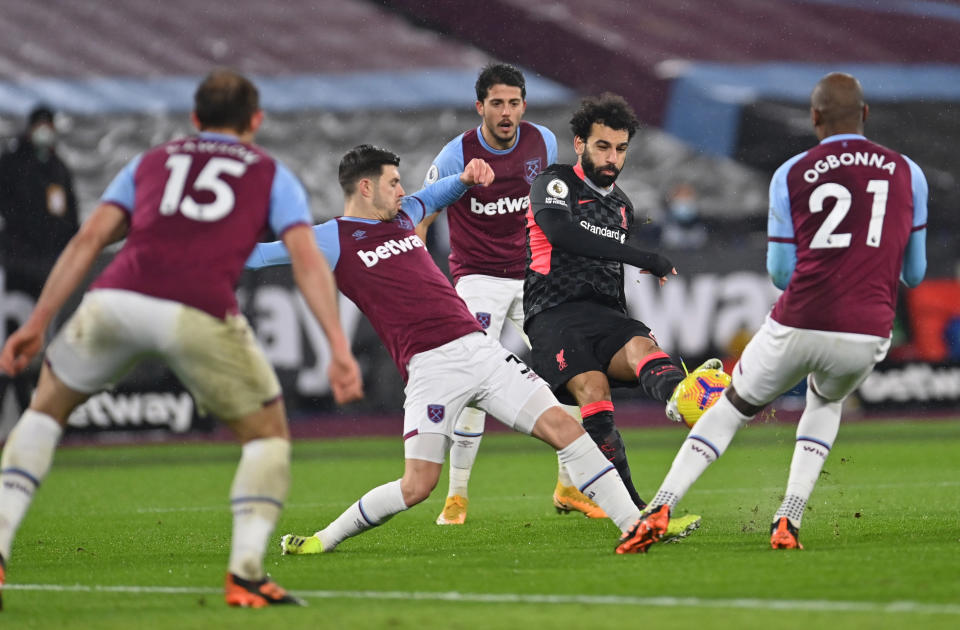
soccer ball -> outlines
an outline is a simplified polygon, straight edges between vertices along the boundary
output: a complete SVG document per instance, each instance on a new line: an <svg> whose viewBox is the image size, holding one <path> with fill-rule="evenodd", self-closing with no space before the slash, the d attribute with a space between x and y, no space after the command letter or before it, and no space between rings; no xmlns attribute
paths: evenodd
<svg viewBox="0 0 960 630"><path fill-rule="evenodd" d="M717 401L731 381L731 376L720 370L701 370L690 374L678 385L677 400L677 408L683 420L689 427L693 427L707 409Z"/></svg>

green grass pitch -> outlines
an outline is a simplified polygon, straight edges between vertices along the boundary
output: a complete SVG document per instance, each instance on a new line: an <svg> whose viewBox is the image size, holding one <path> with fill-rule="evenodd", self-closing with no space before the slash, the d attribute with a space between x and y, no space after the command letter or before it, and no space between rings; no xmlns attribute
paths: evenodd
<svg viewBox="0 0 960 630"><path fill-rule="evenodd" d="M803 552L774 552L768 548L768 523L780 500L793 447L794 424L757 424L740 431L726 455L709 469L678 508L704 515L701 529L682 543L655 546L648 555L614 556L618 532L613 523L554 513L550 499L557 461L550 448L522 435L492 434L485 437L473 475L469 516L463 527L434 525L446 488L446 472L432 498L377 529L343 543L333 554L284 558L272 542L267 559L268 570L283 586L309 600L310 607L254 611L227 609L221 595L231 526L226 497L240 449L234 445L204 444L62 449L20 530L9 565L0 628L269 628L598 628L951 628L960 627L960 420L846 422L809 504L801 532ZM369 488L401 476L403 447L398 437L297 442L294 448L293 487L277 532L310 533L326 524ZM685 434L676 427L624 431L635 479L643 496L653 495Z"/></svg>

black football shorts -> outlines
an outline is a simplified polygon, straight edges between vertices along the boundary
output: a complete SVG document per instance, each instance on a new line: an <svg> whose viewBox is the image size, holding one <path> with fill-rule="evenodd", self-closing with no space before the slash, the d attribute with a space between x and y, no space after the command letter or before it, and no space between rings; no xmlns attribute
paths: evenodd
<svg viewBox="0 0 960 630"><path fill-rule="evenodd" d="M566 404L576 404L564 385L574 376L589 371L606 372L612 358L631 339L638 336L652 338L650 329L643 323L633 319L616 309L590 302L580 301L562 304L539 313L528 322L526 330L532 346L530 364L534 371L549 384L560 401ZM609 379L611 387L637 387L638 381L628 382Z"/></svg>

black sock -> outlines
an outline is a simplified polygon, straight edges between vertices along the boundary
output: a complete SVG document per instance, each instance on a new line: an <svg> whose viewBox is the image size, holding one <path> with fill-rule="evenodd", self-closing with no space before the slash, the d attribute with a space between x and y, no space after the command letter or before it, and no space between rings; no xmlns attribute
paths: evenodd
<svg viewBox="0 0 960 630"><path fill-rule="evenodd" d="M581 407L584 428L598 446L605 457L614 465L620 476L634 503L641 510L647 505L637 492L634 486L622 438L614 423L613 412L613 404L607 400ZM599 405L604 409L591 412L594 405Z"/></svg>
<svg viewBox="0 0 960 630"><path fill-rule="evenodd" d="M676 386L682 381L685 376L684 372L678 367L666 353L659 352L647 356L637 367L637 378L646 395L655 400L666 403L671 397Z"/></svg>

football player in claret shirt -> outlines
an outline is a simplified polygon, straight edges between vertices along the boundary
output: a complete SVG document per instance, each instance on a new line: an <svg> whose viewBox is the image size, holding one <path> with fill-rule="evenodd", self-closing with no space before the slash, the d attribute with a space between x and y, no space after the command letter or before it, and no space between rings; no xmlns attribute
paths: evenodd
<svg viewBox="0 0 960 630"><path fill-rule="evenodd" d="M423 185L429 185L439 178L458 173L474 157L485 160L494 171L495 181L490 186L474 187L447 208L450 247L449 264L456 290L479 323L492 338L499 339L505 322L511 322L527 342L523 329L523 280L526 266L525 221L531 183L538 174L557 159L557 142L554 134L546 127L522 120L526 107L525 78L520 70L509 64L493 63L483 68L476 81L476 110L481 119L480 125L459 135L444 146L429 168ZM449 485L444 507L436 521L439 525L460 525L466 521L468 502L468 483L484 431L486 414L475 408L465 408L457 420L450 455ZM594 518L605 518L603 511L573 484L562 465L558 465L558 479L553 498L558 511L578 510ZM417 226L417 232L425 241L427 229L440 213L433 213ZM574 407L567 412L578 413Z"/></svg>
<svg viewBox="0 0 960 630"><path fill-rule="evenodd" d="M289 435L279 382L238 308L234 291L245 260L264 229L280 235L292 257L295 281L329 340L332 354L329 375L336 400L344 403L362 396L360 372L339 322L332 276L313 239L306 194L292 173L251 141L263 120L257 88L246 78L230 70L216 70L197 87L193 120L199 134L159 145L134 158L112 181L95 210L68 244L50 273L30 319L8 339L0 356L0 370L16 374L41 348L46 328L106 246L125 237L123 248L94 282L75 313L50 344L33 399L8 438L0 462L0 588L15 532L52 462L53 454L71 411L147 355L160 357L190 390L198 404L225 422L244 446L230 495L235 517L225 596L228 605L248 607L301 603L267 577L263 565L266 546L289 488Z"/></svg>
<svg viewBox="0 0 960 630"><path fill-rule="evenodd" d="M843 400L863 382L889 349L899 281L912 288L921 282L926 269L927 182L920 168L906 156L866 139L862 133L869 111L859 82L849 74L830 73L820 80L811 94L811 121L820 144L786 161L775 173L770 184L767 267L775 285L784 291L756 335L751 339L733 370L732 383L718 402L706 412L688 435L647 512L621 540L617 553L646 552L661 536L670 513L705 469L725 452L737 430L767 405L806 377L806 404L797 429L795 446L784 498L771 523L770 542L772 549L802 549L798 536L804 509L838 433Z"/></svg>
<svg viewBox="0 0 960 630"><path fill-rule="evenodd" d="M628 145L640 124L625 101L619 96L606 94L585 100L571 120L577 164L549 166L532 184L527 222L528 263L524 291L525 328L532 344L531 366L550 384L561 400L571 400L580 406L584 427L617 468L635 503L642 509L646 505L633 486L624 444L615 425L611 386L640 387L648 397L666 403L669 418L680 421L673 395L686 375L657 344L648 326L627 315L624 287L624 263L658 276L661 286L675 270L671 262L659 254L636 249L628 240L634 230L633 204L615 182L625 162ZM682 531L698 526L699 517L689 516ZM720 369L720 360L712 359L698 369Z"/></svg>
<svg viewBox="0 0 960 630"><path fill-rule="evenodd" d="M640 515L617 473L576 420L564 412L546 384L533 371L486 333L433 261L414 229L424 216L452 203L471 186L492 183L494 173L482 159L472 159L460 174L449 175L409 197L403 195L396 154L368 145L360 145L346 154L340 163L339 178L345 197L345 215L314 227L316 240L333 269L338 286L368 318L386 346L406 383L403 432L405 463L403 477L370 490L329 525L310 536L285 535L280 542L284 553L313 554L331 551L344 540L385 522L392 516L426 499L438 482L445 456L453 440L454 422L466 405L482 409L517 431L533 435L553 446L576 484L602 507L621 531ZM247 265L252 268L289 263L289 257L282 243L258 244Z"/></svg>

